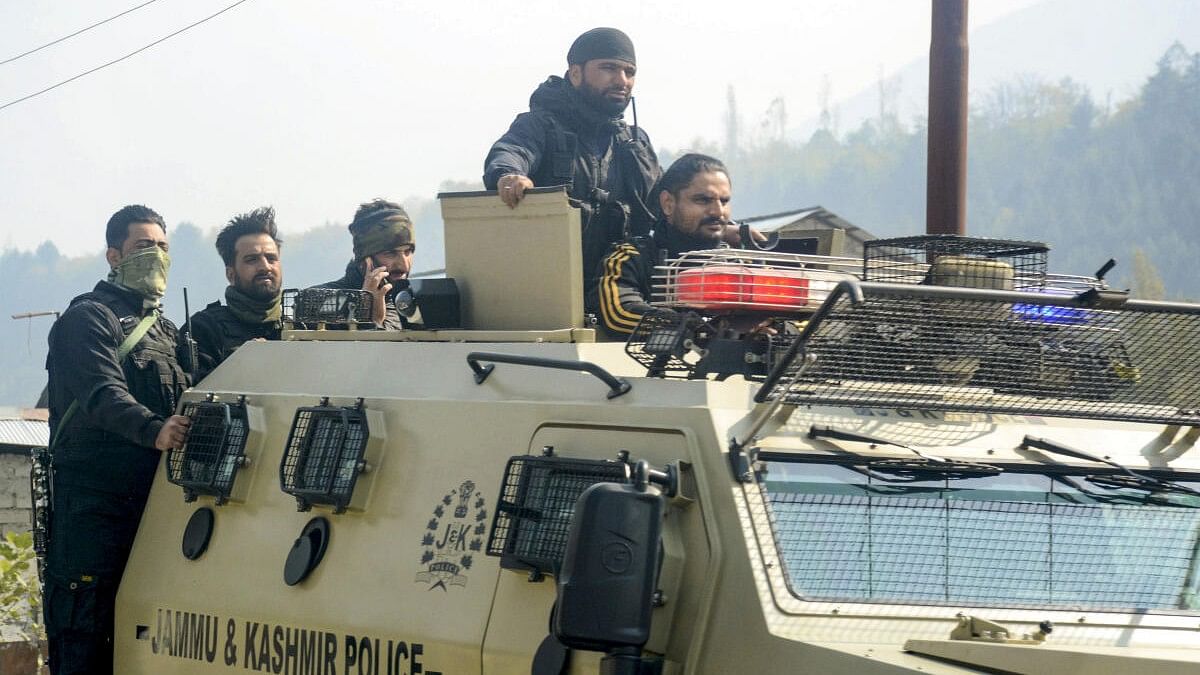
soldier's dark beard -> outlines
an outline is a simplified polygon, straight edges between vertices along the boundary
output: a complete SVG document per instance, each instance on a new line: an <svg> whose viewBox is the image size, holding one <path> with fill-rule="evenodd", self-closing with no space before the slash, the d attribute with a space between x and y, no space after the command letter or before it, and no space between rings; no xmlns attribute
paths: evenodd
<svg viewBox="0 0 1200 675"><path fill-rule="evenodd" d="M585 105L609 117L619 117L627 107L630 101L627 96L624 101L615 101L607 97L604 92L584 82L576 89Z"/></svg>
<svg viewBox="0 0 1200 675"><path fill-rule="evenodd" d="M279 283L277 278L270 287L264 287L254 283L253 277L248 284L240 279L236 280L234 286L241 292L249 297L259 301L269 301L279 295Z"/></svg>

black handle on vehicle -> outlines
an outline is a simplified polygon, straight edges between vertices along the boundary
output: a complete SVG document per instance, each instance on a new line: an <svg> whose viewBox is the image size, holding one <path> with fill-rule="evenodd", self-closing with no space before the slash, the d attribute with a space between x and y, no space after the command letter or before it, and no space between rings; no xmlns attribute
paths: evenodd
<svg viewBox="0 0 1200 675"><path fill-rule="evenodd" d="M623 378L616 377L601 367L593 363L583 361L555 359L509 354L481 352L472 352L467 355L467 361L474 373L476 384L482 384L494 369L494 364L481 365L479 361L486 361L547 368L586 372L596 377L610 387L607 397L611 399L631 391L631 384Z"/></svg>

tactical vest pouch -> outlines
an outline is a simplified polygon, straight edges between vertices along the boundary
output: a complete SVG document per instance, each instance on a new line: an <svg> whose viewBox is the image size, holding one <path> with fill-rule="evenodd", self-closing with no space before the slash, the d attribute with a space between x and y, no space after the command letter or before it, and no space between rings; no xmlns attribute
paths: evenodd
<svg viewBox="0 0 1200 675"><path fill-rule="evenodd" d="M186 387L186 383L181 381L180 369L175 360L175 354L157 344L149 344L129 356L124 367L130 394L141 404L155 413L164 417L169 416L174 412L177 402L177 392Z"/></svg>
<svg viewBox="0 0 1200 675"><path fill-rule="evenodd" d="M573 185L578 141L576 134L566 131L556 121L552 121L552 143L553 151L548 154L551 161L551 169L554 179L558 184Z"/></svg>

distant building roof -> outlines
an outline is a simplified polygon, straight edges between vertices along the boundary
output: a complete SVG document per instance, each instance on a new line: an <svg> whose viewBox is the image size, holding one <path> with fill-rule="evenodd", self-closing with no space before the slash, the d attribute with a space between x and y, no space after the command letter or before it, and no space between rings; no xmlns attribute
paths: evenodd
<svg viewBox="0 0 1200 675"><path fill-rule="evenodd" d="M49 445L48 409L34 409L0 408L0 450L5 446L32 447Z"/></svg>
<svg viewBox="0 0 1200 675"><path fill-rule="evenodd" d="M861 255L864 241L876 239L875 235L853 224L821 206L813 206L783 212L741 219L741 222L748 224L761 231L768 233L784 228L795 229L828 230L843 230L847 245L844 255Z"/></svg>
<svg viewBox="0 0 1200 675"><path fill-rule="evenodd" d="M32 447L49 445L49 427L47 422L34 420L0 419L0 446L11 446Z"/></svg>
<svg viewBox="0 0 1200 675"><path fill-rule="evenodd" d="M844 230L849 238L859 242L876 239L875 235L847 221L836 214L820 206L814 206L789 211L747 218L741 220L764 232L771 232L783 226L797 224L803 221L805 225L815 228L838 229Z"/></svg>

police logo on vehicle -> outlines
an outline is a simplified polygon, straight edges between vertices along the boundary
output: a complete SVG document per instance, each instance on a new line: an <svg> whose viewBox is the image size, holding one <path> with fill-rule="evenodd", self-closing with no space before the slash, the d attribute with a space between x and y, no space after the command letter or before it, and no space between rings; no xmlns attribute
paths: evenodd
<svg viewBox="0 0 1200 675"><path fill-rule="evenodd" d="M416 574L415 582L429 584L429 591L438 588L448 592L450 586L464 587L475 556L482 551L488 516L483 495L476 492L475 482L466 479L455 489L446 494L435 508L422 540L423 551L421 558L422 571Z"/></svg>

